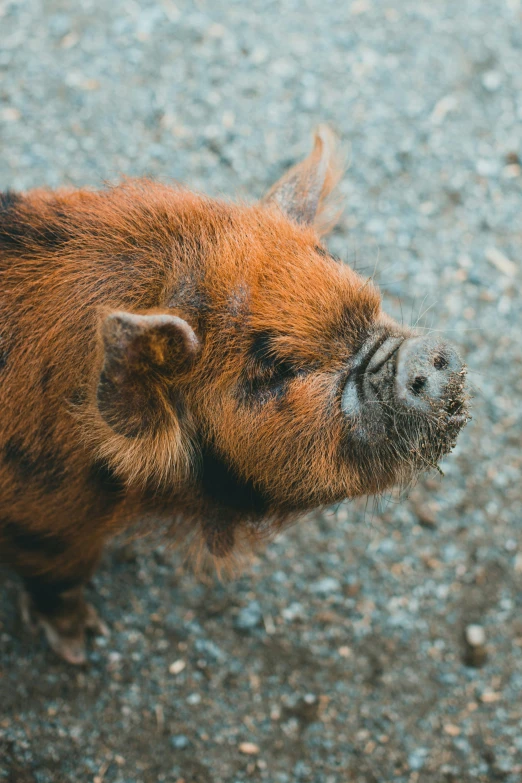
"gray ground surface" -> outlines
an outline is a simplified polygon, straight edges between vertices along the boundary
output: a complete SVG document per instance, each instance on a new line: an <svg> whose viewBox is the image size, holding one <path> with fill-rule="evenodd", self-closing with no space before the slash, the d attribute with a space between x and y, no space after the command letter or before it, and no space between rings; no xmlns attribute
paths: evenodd
<svg viewBox="0 0 522 783"><path fill-rule="evenodd" d="M232 584L205 586L178 571L178 558L148 545L107 553L91 593L112 628L111 640L94 643L89 667L81 672L63 665L22 630L15 606L18 585L12 573L0 572L0 780L12 783L130 783L164 781L192 783L398 781L437 783L522 780L521 457L522 415L521 313L522 197L522 9L520 0L354 0L213 1L79 0L74 3L0 0L0 188L95 184L126 174L177 178L210 193L255 198L308 146L313 125L327 120L350 145L350 170L342 186L348 208L329 245L349 262L376 272L391 313L435 327L447 331L465 354L476 391L473 420L445 465L445 478L427 477L405 498L349 505L305 522L269 547L247 575ZM462 637L467 624L479 623L486 633L487 659L473 668Z"/></svg>

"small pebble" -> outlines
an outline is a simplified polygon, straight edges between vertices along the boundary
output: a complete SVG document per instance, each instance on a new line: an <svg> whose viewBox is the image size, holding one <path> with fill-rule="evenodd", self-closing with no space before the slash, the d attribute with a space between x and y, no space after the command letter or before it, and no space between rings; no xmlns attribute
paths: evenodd
<svg viewBox="0 0 522 783"><path fill-rule="evenodd" d="M171 664L169 667L169 673L174 675L178 675L180 673L184 670L186 666L186 662L184 660L180 659Z"/></svg>
<svg viewBox="0 0 522 783"><path fill-rule="evenodd" d="M177 750L182 750L188 747L189 743L189 740L187 736L180 734L182 735L175 735L171 737L170 741L173 748Z"/></svg>
<svg viewBox="0 0 522 783"><path fill-rule="evenodd" d="M242 742L239 746L239 750L242 754L249 755L256 755L261 751L258 745L252 742Z"/></svg>
<svg viewBox="0 0 522 783"><path fill-rule="evenodd" d="M497 71L492 70L485 72L482 78L482 83L485 89L490 92L494 92L498 90L502 82L502 75Z"/></svg>
<svg viewBox="0 0 522 783"><path fill-rule="evenodd" d="M475 624L471 624L466 627L466 640L469 645L475 647L484 646L486 639L485 631L482 626Z"/></svg>
<svg viewBox="0 0 522 783"><path fill-rule="evenodd" d="M196 650L200 653L215 661L224 662L226 659L226 655L220 647L210 640L202 639L197 639L194 645Z"/></svg>
<svg viewBox="0 0 522 783"><path fill-rule="evenodd" d="M487 690L480 696L480 700L484 703L493 703L501 700L503 694L493 691Z"/></svg>
<svg viewBox="0 0 522 783"><path fill-rule="evenodd" d="M251 630L261 624L262 620L262 611L260 605L257 601L252 601L247 606L242 608L235 619L234 626L237 630L246 631Z"/></svg>
<svg viewBox="0 0 522 783"><path fill-rule="evenodd" d="M425 747L421 747L414 750L408 757L408 764L409 768L413 771L418 771L422 769L425 763L428 751Z"/></svg>
<svg viewBox="0 0 522 783"><path fill-rule="evenodd" d="M486 636L484 628L477 624L469 624L465 630L465 646L464 661L466 665L477 668L481 667L485 662L487 657Z"/></svg>
<svg viewBox="0 0 522 783"><path fill-rule="evenodd" d="M311 588L312 592L319 594L326 595L339 592L341 587L339 580L335 578L331 577L326 577L319 580L312 584Z"/></svg>
<svg viewBox="0 0 522 783"><path fill-rule="evenodd" d="M454 724L450 723L444 725L444 732L450 736L455 737L459 736L461 732L460 728Z"/></svg>
<svg viewBox="0 0 522 783"><path fill-rule="evenodd" d="M493 265L503 274L508 277L514 277L517 273L518 269L516 264L508 258L498 248L490 247L485 250L486 259Z"/></svg>
<svg viewBox="0 0 522 783"><path fill-rule="evenodd" d="M284 608L281 613L283 618L287 621L291 622L297 619L302 620L306 618L306 612L304 607L301 603L293 602Z"/></svg>

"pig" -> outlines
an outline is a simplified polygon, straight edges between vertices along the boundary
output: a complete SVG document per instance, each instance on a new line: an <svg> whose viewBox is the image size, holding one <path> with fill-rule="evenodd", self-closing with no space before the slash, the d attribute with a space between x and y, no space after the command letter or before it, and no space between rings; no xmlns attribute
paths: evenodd
<svg viewBox="0 0 522 783"><path fill-rule="evenodd" d="M322 238L332 224L340 169L335 136L327 127L319 127L310 156L289 170L260 203L235 205L148 180L129 180L101 190L34 190L24 194L5 192L0 198L0 557L23 579L22 613L29 626L42 629L52 649L66 661L77 664L86 661L85 631L107 633L107 627L83 595L106 541L139 522L164 532L167 541L184 546L190 562L228 572L259 544L310 510L406 483L449 453L469 415L464 366L455 349L438 335L424 336L384 314L376 285L330 255Z"/></svg>

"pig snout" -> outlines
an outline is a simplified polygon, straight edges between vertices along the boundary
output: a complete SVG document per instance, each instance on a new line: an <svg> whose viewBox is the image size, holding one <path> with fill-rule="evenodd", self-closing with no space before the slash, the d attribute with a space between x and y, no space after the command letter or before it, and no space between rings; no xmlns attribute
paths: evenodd
<svg viewBox="0 0 522 783"><path fill-rule="evenodd" d="M454 348L433 336L409 338L403 341L398 350L395 378L395 392L398 403L407 409L427 412L434 409L445 409L448 415L459 416L459 395L455 398L453 391L455 386L462 386L462 381L465 370L463 363Z"/></svg>
<svg viewBox="0 0 522 783"><path fill-rule="evenodd" d="M356 439L375 443L383 437L392 438L410 430L409 423L435 425L434 433L439 437L442 432L456 434L469 419L467 406L468 400L465 382L466 369L454 348L447 343L434 336L402 336L381 337L367 342L355 358L349 376L342 392L341 407L350 424L350 431Z"/></svg>

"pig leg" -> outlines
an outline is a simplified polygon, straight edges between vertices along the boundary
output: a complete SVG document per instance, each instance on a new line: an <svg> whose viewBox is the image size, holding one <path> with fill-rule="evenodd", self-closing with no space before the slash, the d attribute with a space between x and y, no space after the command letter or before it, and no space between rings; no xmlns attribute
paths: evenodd
<svg viewBox="0 0 522 783"><path fill-rule="evenodd" d="M85 601L83 594L84 579L78 581L74 579L58 580L47 576L24 578L26 591L21 595L21 608L22 618L32 631L43 630L50 646L64 660L73 664L83 664L86 660L85 636L87 631L105 635L109 633L107 627L99 617L95 609Z"/></svg>

